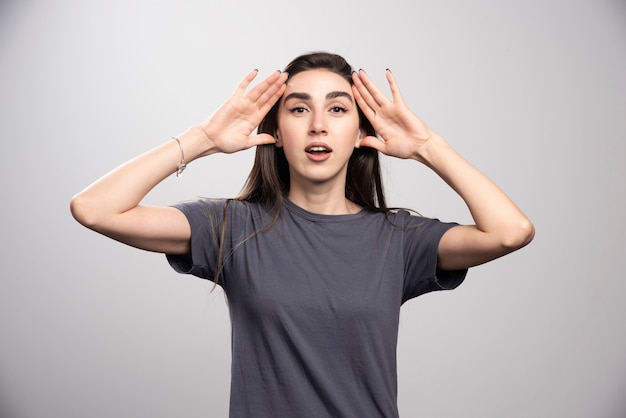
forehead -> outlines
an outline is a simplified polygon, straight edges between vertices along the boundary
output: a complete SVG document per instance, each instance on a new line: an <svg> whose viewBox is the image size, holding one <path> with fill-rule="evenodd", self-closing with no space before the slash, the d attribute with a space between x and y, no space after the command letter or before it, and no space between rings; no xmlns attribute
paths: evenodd
<svg viewBox="0 0 626 418"><path fill-rule="evenodd" d="M314 96L316 92L323 94L333 91L344 91L351 94L351 84L341 76L328 70L322 69L316 69L314 70L307 70L290 77L287 82L286 94L293 92L301 92L308 93Z"/></svg>

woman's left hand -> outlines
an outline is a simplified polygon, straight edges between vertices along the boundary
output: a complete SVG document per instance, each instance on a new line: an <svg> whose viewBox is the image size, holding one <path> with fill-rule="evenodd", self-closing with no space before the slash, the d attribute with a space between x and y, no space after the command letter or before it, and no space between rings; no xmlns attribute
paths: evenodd
<svg viewBox="0 0 626 418"><path fill-rule="evenodd" d="M391 72L387 71L386 75L392 94L392 100L388 99L363 71L353 74L353 93L358 104L382 139L371 136L362 139L360 145L371 147L385 154L401 158L412 158L425 164L435 171L446 183L452 187L466 203L476 224L451 227L441 238L438 249L438 267L447 270L463 269L490 261L522 247L530 242L534 235L534 226L509 197L488 178L468 162L425 124L407 107Z"/></svg>
<svg viewBox="0 0 626 418"><path fill-rule="evenodd" d="M387 155L405 159L411 158L424 162L420 156L420 149L434 134L427 125L412 112L405 103L399 88L391 72L387 69L386 76L392 95L392 100L388 99L386 95L379 89L362 69L352 75L354 83L352 90L358 104L381 138L371 136L363 137L359 145L373 148Z"/></svg>

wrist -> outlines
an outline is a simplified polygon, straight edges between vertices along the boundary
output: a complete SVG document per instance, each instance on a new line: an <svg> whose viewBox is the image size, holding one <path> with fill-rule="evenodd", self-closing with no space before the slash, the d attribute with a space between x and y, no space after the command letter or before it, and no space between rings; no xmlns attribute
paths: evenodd
<svg viewBox="0 0 626 418"><path fill-rule="evenodd" d="M217 150L214 144L199 125L194 125L175 137L179 140L181 147L181 158L184 153L185 163L188 163L198 158L215 153Z"/></svg>
<svg viewBox="0 0 626 418"><path fill-rule="evenodd" d="M435 133L433 133L430 138L419 147L415 154L414 159L419 161L432 168L437 165L443 155L447 154L453 150L443 137Z"/></svg>

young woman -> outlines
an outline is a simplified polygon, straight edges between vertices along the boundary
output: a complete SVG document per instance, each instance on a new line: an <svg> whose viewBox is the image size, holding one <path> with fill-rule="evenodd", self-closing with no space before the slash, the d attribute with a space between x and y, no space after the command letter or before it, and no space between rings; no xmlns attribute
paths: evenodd
<svg viewBox="0 0 626 418"><path fill-rule="evenodd" d="M295 58L284 71L274 73L246 93L257 72L248 74L233 94L209 119L107 174L72 199L71 211L79 223L119 241L146 250L163 252L175 270L216 281L227 294L232 325L232 348L231 417L398 417L396 398L396 345L400 307L405 301L429 291L454 288L462 282L468 268L497 258L529 244L535 232L530 221L495 184L473 167L407 108L391 71L385 73L393 96L390 101L362 70L355 73L342 57L326 53L312 53ZM379 153L419 161L432 169L466 201L475 225L457 225L386 208L378 164ZM195 159L217 153L231 153L257 146L254 165L241 195L234 199L199 200L170 207L148 207L139 203L154 186Z"/></svg>

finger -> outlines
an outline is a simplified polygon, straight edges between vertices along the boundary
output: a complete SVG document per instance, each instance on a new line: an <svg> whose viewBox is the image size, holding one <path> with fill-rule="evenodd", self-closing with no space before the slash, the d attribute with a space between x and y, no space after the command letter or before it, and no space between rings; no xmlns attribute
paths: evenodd
<svg viewBox="0 0 626 418"><path fill-rule="evenodd" d="M281 97L284 92L286 88L286 81L289 74L283 73L279 73L275 80L267 86L265 90L261 91L259 96L256 100L256 105L261 108L271 108L277 100Z"/></svg>
<svg viewBox="0 0 626 418"><path fill-rule="evenodd" d="M369 108L373 111L380 106L372 96L370 92L364 84L360 74L364 71L359 69L359 72L352 73L354 86L357 90L362 101L362 107L365 106Z"/></svg>
<svg viewBox="0 0 626 418"><path fill-rule="evenodd" d="M279 88L280 84L285 82L280 80L285 76L279 71L275 71L266 78L251 90L246 96L247 99L253 102L264 102L270 95L271 97L272 92ZM265 93L269 91L269 95Z"/></svg>
<svg viewBox="0 0 626 418"><path fill-rule="evenodd" d="M389 102L388 98L376 85L369 77L364 70L359 70L358 75L363 85L366 89L368 93L374 101L376 105L381 106ZM363 96L367 99L366 95Z"/></svg>
<svg viewBox="0 0 626 418"><path fill-rule="evenodd" d="M375 149L383 153L384 154L388 154L387 151L386 143L377 137L373 136L367 136L362 138L359 143L359 147L367 147Z"/></svg>
<svg viewBox="0 0 626 418"><path fill-rule="evenodd" d="M262 133L263 134L254 135L250 136L247 144L248 148L255 146L269 144L274 144L276 141L274 137L268 134Z"/></svg>
<svg viewBox="0 0 626 418"><path fill-rule="evenodd" d="M355 100L360 108L371 123L371 119L375 116L375 113L371 107L367 103L361 94L356 85L352 85L352 90Z"/></svg>
<svg viewBox="0 0 626 418"><path fill-rule="evenodd" d="M391 71L392 70L387 69L386 72L386 78L388 82L391 92L393 101L399 103L404 103L404 100L399 87Z"/></svg>
<svg viewBox="0 0 626 418"><path fill-rule="evenodd" d="M258 70L256 69L246 75L244 79L240 82L235 91L235 95L239 95L243 96L245 92L245 91L250 84L258 74Z"/></svg>
<svg viewBox="0 0 626 418"><path fill-rule="evenodd" d="M258 105L256 112L256 115L259 119L259 123L262 118L264 118L283 94L286 88L286 85L283 85L280 89L275 92L272 96L261 105Z"/></svg>

